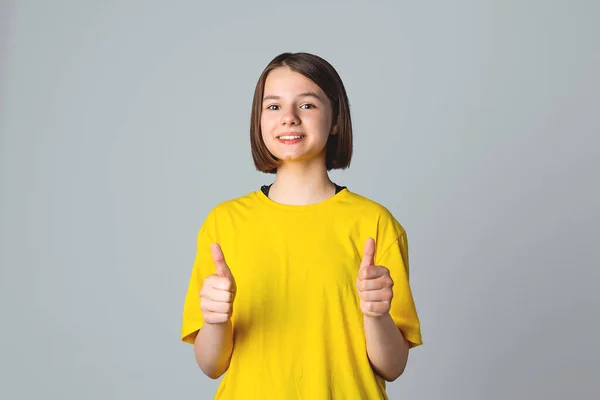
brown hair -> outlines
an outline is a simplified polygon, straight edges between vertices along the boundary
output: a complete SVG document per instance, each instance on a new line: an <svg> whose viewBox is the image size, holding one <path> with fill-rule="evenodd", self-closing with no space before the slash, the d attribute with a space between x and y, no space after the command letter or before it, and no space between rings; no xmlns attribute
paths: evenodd
<svg viewBox="0 0 600 400"><path fill-rule="evenodd" d="M255 89L251 114L250 137L253 160L258 171L275 174L280 162L267 148L262 138L261 127L262 100L264 93L264 88L267 76L273 70L280 67L287 67L293 71L301 74L319 86L327 96L330 102L332 110L332 126L337 126L337 134L330 134L326 146L326 164L327 170L336 169L345 169L349 167L352 154L352 128L348 98L343 83L336 70L327 61L320 57L309 53L281 53L269 63L260 76Z"/></svg>

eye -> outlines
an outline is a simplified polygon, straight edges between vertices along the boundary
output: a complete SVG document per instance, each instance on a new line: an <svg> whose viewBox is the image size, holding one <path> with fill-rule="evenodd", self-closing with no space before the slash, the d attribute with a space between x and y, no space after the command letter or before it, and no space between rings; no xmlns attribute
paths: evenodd
<svg viewBox="0 0 600 400"><path fill-rule="evenodd" d="M279 109L279 106L274 104L267 106L266 108L270 110L275 110Z"/></svg>
<svg viewBox="0 0 600 400"><path fill-rule="evenodd" d="M304 104L300 107L302 108L307 107L304 109L309 109L314 108L316 107L312 104L309 103L305 104Z"/></svg>

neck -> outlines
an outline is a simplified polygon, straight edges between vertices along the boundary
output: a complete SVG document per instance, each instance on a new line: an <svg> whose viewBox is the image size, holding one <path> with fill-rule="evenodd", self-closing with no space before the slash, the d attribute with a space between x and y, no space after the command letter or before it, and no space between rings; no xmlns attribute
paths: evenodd
<svg viewBox="0 0 600 400"><path fill-rule="evenodd" d="M269 191L269 197L273 200L282 204L297 205L305 205L317 203L327 199L335 194L335 186L330 179L328 175L324 160L314 160L310 163L302 162L284 162L278 169L275 180Z"/></svg>

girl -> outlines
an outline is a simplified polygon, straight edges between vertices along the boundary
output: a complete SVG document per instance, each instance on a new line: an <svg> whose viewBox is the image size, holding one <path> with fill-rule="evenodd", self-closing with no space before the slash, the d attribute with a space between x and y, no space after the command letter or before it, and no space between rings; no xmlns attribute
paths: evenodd
<svg viewBox="0 0 600 400"><path fill-rule="evenodd" d="M183 310L182 341L193 344L197 363L206 375L215 379L226 373L216 394L216 399L309 399L386 399L385 382L394 380L401 375L406 365L409 348L422 344L419 321L410 289L406 232L386 208L331 181L328 170L348 168L352 152L352 129L347 95L339 75L329 63L316 55L304 53L284 53L272 60L260 76L255 90L251 118L250 136L253 159L257 170L275 174L274 183L242 197L221 203L211 210L199 231L197 253Z"/></svg>

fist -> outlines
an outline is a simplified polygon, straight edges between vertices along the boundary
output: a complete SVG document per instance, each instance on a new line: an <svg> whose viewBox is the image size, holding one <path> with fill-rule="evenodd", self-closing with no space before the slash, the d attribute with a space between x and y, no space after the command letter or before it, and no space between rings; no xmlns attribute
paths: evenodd
<svg viewBox="0 0 600 400"><path fill-rule="evenodd" d="M216 274L211 275L206 277L200 292L200 307L203 314L204 322L210 324L221 324L225 323L231 318L236 291L235 281L231 272L225 260L222 250L218 244L214 243L210 248L212 257L216 267Z"/></svg>
<svg viewBox="0 0 600 400"><path fill-rule="evenodd" d="M390 275L390 271L385 266L376 266L374 262L375 242L372 238L368 238L365 246L364 253L358 274L357 281L357 287L360 299L360 307L363 314L370 317L379 317L383 316L389 312L393 295L393 281Z"/></svg>

